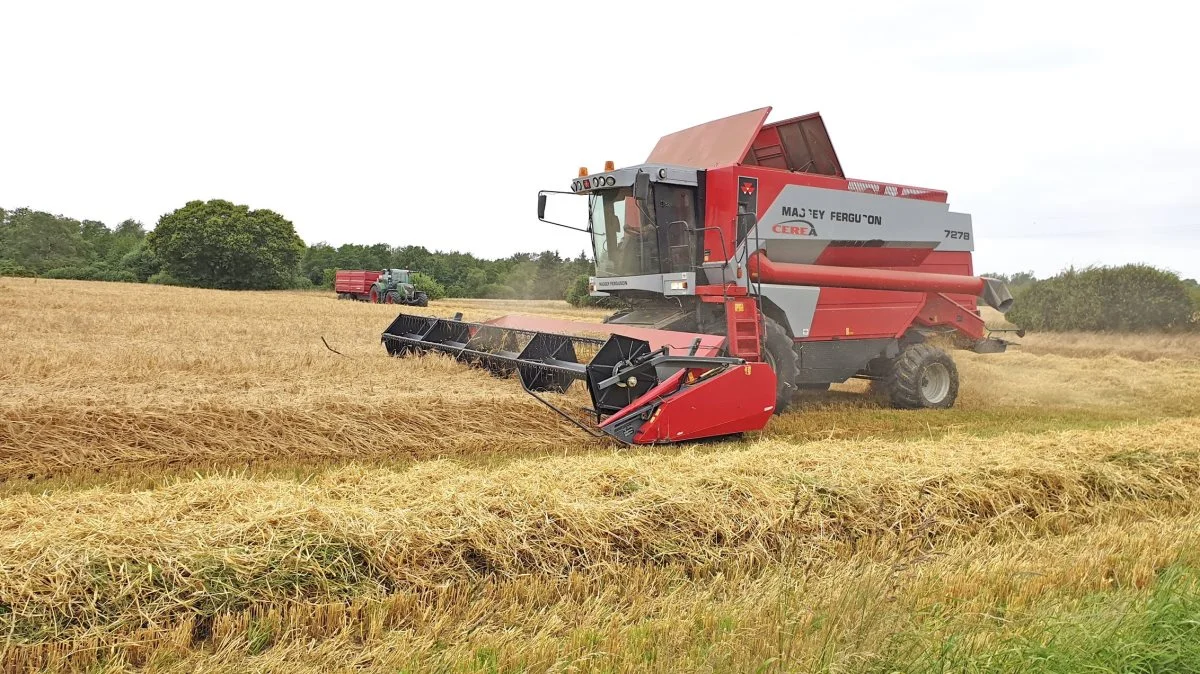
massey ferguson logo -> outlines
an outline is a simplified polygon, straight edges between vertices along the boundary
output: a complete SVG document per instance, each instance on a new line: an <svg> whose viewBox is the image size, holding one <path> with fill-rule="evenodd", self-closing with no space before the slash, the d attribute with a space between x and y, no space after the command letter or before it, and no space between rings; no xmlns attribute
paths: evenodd
<svg viewBox="0 0 1200 674"><path fill-rule="evenodd" d="M757 196L757 190L758 182L757 178L751 177L740 176L738 179L737 203L739 213L745 213L757 215L758 211Z"/></svg>

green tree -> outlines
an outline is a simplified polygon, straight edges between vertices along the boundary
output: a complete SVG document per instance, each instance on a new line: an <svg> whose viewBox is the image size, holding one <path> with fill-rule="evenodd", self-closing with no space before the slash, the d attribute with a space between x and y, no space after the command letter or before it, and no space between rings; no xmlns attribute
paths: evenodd
<svg viewBox="0 0 1200 674"><path fill-rule="evenodd" d="M150 277L160 272L162 268L161 263L155 254L143 240L138 242L135 248L123 256L120 261L120 267L130 272L139 282L147 282Z"/></svg>
<svg viewBox="0 0 1200 674"><path fill-rule="evenodd" d="M112 242L112 233L103 222L92 220L83 220L79 226L83 247L81 251L85 258L85 262L94 262L106 259Z"/></svg>
<svg viewBox="0 0 1200 674"><path fill-rule="evenodd" d="M447 289L434 278L421 272L412 272L411 277L412 282L417 290L425 292L430 300L435 300L440 299L447 296Z"/></svg>
<svg viewBox="0 0 1200 674"><path fill-rule="evenodd" d="M567 302L573 306L579 307L599 305L602 298L598 298L590 296L590 291L589 276L585 274L576 277L568 289L565 298Z"/></svg>
<svg viewBox="0 0 1200 674"><path fill-rule="evenodd" d="M85 266L88 262L79 222L75 220L25 208L19 208L6 214L3 227L0 231L0 249L4 250L6 258L32 272L40 274L52 269L79 266Z"/></svg>
<svg viewBox="0 0 1200 674"><path fill-rule="evenodd" d="M183 207L161 217L155 229L147 237L148 244L170 277L186 285L226 289L272 289L287 288L294 285L304 247L291 222L276 212L264 209L255 210L223 200L191 201Z"/></svg>
<svg viewBox="0 0 1200 674"><path fill-rule="evenodd" d="M139 221L128 219L118 224L109 237L105 259L108 264L122 266L122 260L129 254L142 246L146 235L143 225Z"/></svg>
<svg viewBox="0 0 1200 674"><path fill-rule="evenodd" d="M564 299L568 285L564 276L564 261L556 251L545 251L538 256L536 269L531 290L533 297L539 299Z"/></svg>
<svg viewBox="0 0 1200 674"><path fill-rule="evenodd" d="M322 286L326 276L326 272L338 269L336 249L324 242L319 242L308 247L304 253L301 265L301 274L305 276L315 285ZM326 286L332 289L332 281Z"/></svg>

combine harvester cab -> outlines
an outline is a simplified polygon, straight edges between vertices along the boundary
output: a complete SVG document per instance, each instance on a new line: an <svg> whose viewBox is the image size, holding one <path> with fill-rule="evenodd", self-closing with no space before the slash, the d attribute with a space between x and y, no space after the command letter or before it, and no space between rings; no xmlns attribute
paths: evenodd
<svg viewBox="0 0 1200 674"><path fill-rule="evenodd" d="M618 169L609 161L598 175L581 168L569 192L540 191L537 216L544 222L581 231L591 237L596 273L590 280L592 296L617 298L627 306L599 326L514 315L479 324L401 314L382 336L391 355L438 350L498 374L518 374L525 389L553 408L540 392L565 390L575 378L587 383L599 432L635 444L692 440L761 429L772 414L784 412L797 390L822 389L853 377L877 381L896 408L944 408L953 405L958 389L957 369L939 342L984 353L1002 352L1008 343L986 328L976 299L1006 313L1013 298L1002 282L972 275L973 230L970 215L949 211L946 191L846 178L819 113L767 124L768 107L707 123L662 137L644 164ZM545 219L546 203L551 194L588 200L587 223L562 224Z"/></svg>

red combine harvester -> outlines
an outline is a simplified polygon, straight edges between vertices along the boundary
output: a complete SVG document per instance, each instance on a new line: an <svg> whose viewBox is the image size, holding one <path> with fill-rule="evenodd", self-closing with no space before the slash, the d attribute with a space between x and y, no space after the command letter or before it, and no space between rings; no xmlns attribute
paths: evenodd
<svg viewBox="0 0 1200 674"><path fill-rule="evenodd" d="M772 414L784 411L797 389L822 389L855 376L880 382L894 407L943 409L953 404L959 386L953 359L929 340L940 335L956 346L984 353L1004 352L1007 342L990 335L977 308L977 298L1005 313L1013 301L1003 282L972 276L973 230L970 216L948 210L946 191L845 178L819 113L766 124L769 107L706 123L662 138L644 164L589 175L583 168L567 192L539 192L539 220L590 234L597 273L591 280L592 295L618 298L629 307L596 325L526 316L506 316L483 324L402 314L383 332L382 341L390 354L444 352L502 375L518 373L525 390L587 431L633 444L676 442L762 429ZM537 394L564 391L578 378L587 382L597 431ZM586 228L547 221L544 208L550 194L586 195L589 217Z"/></svg>

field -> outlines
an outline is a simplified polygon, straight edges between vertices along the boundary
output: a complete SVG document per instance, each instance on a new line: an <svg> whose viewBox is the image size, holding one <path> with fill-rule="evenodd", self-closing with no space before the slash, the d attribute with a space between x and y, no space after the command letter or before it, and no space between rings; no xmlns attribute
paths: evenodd
<svg viewBox="0 0 1200 674"><path fill-rule="evenodd" d="M323 292L234 293L154 286L0 278L0 671L79 669L90 671L449 671L1200 671L1200 336L1031 335L1004 355L955 354L964 384L955 410L916 412L886 410L856 381L807 399L751 438L679 447L624 449L586 438L508 382L440 358L390 359L378 342L396 308L338 301ZM479 319L517 311L593 320L602 314L556 302L443 301L428 311Z"/></svg>

